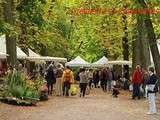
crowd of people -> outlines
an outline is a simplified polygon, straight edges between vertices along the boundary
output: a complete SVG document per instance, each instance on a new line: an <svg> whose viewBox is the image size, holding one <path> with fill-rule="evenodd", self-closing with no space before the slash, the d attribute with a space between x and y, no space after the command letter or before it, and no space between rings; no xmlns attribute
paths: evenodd
<svg viewBox="0 0 160 120"><path fill-rule="evenodd" d="M77 77L76 77L79 84L79 89L80 87L79 97L85 97L87 88L91 89L96 88L102 88L103 91L106 92L112 93L113 97L118 97L119 92L119 88L121 88L119 81L122 79L119 77L115 77L115 72L108 67L106 68L94 70L92 69L81 68L78 73ZM149 104L149 110L148 114L156 114L157 110L156 111L155 97L157 90L158 92L157 83L157 78L153 67L150 67L148 70L142 69L138 64L136 68L133 72L133 74L131 77L130 83L133 87L132 92L132 99L136 100L136 98L140 99L143 98L148 98ZM71 85L75 83L74 76L74 74L70 67L68 67L64 68L59 65L57 69L53 71L53 64L50 64L45 74L45 76L47 83L48 90L48 94L52 94L53 90L53 85L55 85L55 94L58 96L70 96L69 92Z"/></svg>
<svg viewBox="0 0 160 120"><path fill-rule="evenodd" d="M61 65L58 65L58 68L56 68L55 69L54 64L50 64L48 68L45 73L45 78L47 82L48 92L48 94L52 94L53 92L53 86L55 86L55 94L58 96L69 96L69 92L71 84L74 83L79 83L80 93L80 97L85 97L86 91L87 87L88 88L91 90L93 88L103 88L101 89L105 92L111 92L112 89L113 91L113 96L115 97L119 97L117 96L119 93L117 88L116 82L113 71L108 67L106 68L94 70L92 69L80 68L80 69L77 75L79 77L74 77L74 74L70 67L66 66L65 70ZM76 78L77 80L73 79Z"/></svg>
<svg viewBox="0 0 160 120"><path fill-rule="evenodd" d="M157 113L155 99L156 99L155 95L156 97L156 92L158 92L158 85L157 87L158 80L153 67L150 67L148 70L142 69L141 68L138 64L136 67L136 69L133 73L132 79L133 89L132 99L135 99L137 97L139 99L142 97L140 96L148 98L149 106L149 110L148 114L155 114Z"/></svg>
<svg viewBox="0 0 160 120"><path fill-rule="evenodd" d="M80 69L76 76L69 66L63 67L63 65L59 64L56 67L53 61L52 63L49 64L47 68L43 74L40 74L45 77L46 83L45 87L46 86L45 90L47 88L48 95L52 95L53 94L57 96L64 96L69 97L70 95L70 89L73 84L78 83L79 85L79 97L85 97L87 89L89 91L95 88L101 88L103 92L107 92L112 94L113 97L118 97L119 91L121 88L125 88L125 81L127 81L127 79L118 75L116 75L114 71L110 68L108 67L100 69L80 68ZM158 91L158 87L157 82L158 84L158 79L156 75L153 67L149 67L149 69L147 70L137 65L136 68L128 81L130 81L130 86L132 86L132 98L133 100L145 98L148 98L149 110L148 114L156 114L157 112L155 99L156 101L156 94ZM25 74L26 71L21 63L20 65L19 63L18 70ZM31 80L35 76L35 72L32 72L31 76ZM130 88L128 84L128 89ZM9 70L11 69L13 68L9 68Z"/></svg>

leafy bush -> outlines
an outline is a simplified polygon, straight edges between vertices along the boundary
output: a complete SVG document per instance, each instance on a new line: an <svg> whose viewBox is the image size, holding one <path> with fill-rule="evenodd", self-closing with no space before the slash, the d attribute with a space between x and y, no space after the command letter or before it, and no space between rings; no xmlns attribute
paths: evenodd
<svg viewBox="0 0 160 120"><path fill-rule="evenodd" d="M10 86L9 92L10 92L12 96L19 98L22 98L24 96L25 90L22 86L18 86L14 85L11 87Z"/></svg>
<svg viewBox="0 0 160 120"><path fill-rule="evenodd" d="M25 76L21 73L15 70L14 71L8 74L7 80L8 90L8 94L9 94L13 97L19 98L22 99L39 99L38 90L35 86L38 86L35 83L30 80L27 79L26 76Z"/></svg>

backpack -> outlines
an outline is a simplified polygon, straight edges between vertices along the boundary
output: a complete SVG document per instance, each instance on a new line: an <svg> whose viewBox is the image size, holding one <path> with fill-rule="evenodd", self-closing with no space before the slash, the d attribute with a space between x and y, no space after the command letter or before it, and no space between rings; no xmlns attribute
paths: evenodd
<svg viewBox="0 0 160 120"><path fill-rule="evenodd" d="M64 77L65 81L71 81L71 76L72 78L71 71L70 70L66 70L65 73Z"/></svg>

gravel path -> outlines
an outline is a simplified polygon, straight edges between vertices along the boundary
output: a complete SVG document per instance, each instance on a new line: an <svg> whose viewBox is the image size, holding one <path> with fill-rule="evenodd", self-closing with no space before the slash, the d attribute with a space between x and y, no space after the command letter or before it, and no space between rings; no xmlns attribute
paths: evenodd
<svg viewBox="0 0 160 120"><path fill-rule="evenodd" d="M80 98L77 96L67 98L63 97L54 97L54 96L49 99L50 100L45 102L41 102L35 107L21 107L3 104L4 103L0 103L0 120L160 120L160 101L156 102L159 106L159 113L156 115L146 115L147 111L147 101L145 100L138 100L134 101L129 99L129 93L125 92L121 92L121 95L117 98L112 98L110 94L106 93L104 93L100 90L98 89L93 91L90 95L85 98Z"/></svg>

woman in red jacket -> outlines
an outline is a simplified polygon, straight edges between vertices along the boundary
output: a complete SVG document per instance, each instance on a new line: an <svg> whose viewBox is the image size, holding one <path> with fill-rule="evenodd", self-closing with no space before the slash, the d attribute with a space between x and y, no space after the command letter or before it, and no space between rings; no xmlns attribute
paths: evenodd
<svg viewBox="0 0 160 120"><path fill-rule="evenodd" d="M142 73L141 69L139 65L138 66L137 64L136 69L134 72L132 77L133 89L132 99L135 99L135 97L139 97L137 98L140 99L140 86L142 82Z"/></svg>

